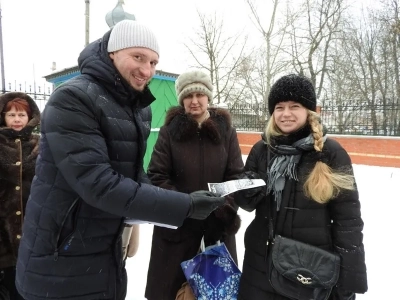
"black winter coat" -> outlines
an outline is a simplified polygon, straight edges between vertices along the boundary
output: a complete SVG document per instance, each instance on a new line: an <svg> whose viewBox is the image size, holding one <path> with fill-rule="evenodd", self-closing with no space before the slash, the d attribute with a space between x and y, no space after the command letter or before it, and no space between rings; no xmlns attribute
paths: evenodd
<svg viewBox="0 0 400 300"><path fill-rule="evenodd" d="M103 38L88 45L82 52L78 61L81 75L64 83L53 92L43 114L41 130L40 154L37 161L35 177L32 184L31 195L28 201L22 239L19 250L16 285L21 295L28 300L51 299L113 299L124 271L124 264L122 259L121 236L124 217L181 226L189 210L190 197L186 194L160 189L146 183L148 179L143 170L143 158L150 129L151 113L149 104L155 99L147 87L143 92L136 92L118 73L107 52L110 30Z"/></svg>
<svg viewBox="0 0 400 300"><path fill-rule="evenodd" d="M5 127L4 118L3 114L0 115L0 269L16 266L18 249L22 233L22 227L26 203L30 194L31 182L34 176L36 159L38 155L39 135L31 133L40 124L40 111L33 99L24 93L16 92L11 92L5 94L0 97L0 112L2 112L9 101L16 98L20 98L27 101L31 110L31 118L25 127L20 131L16 131L10 128Z"/></svg>
<svg viewBox="0 0 400 300"><path fill-rule="evenodd" d="M197 122L186 114L183 107L174 107L168 111L165 124L160 130L159 136L154 149L147 173L153 184L165 188L189 193L198 190L208 190L208 182L222 182L236 179L243 170L243 162L236 132L231 123L231 118L227 110L210 108L210 116L202 125L199 130ZM237 213L237 206L234 205L232 197L226 197L227 203L216 210L205 220L199 220L187 219L182 226L176 229L171 229L154 226L151 255L150 259L145 297L150 300L174 300L177 292L186 279L180 265L181 262L192 258L198 253L201 239L204 236L206 246L214 244L219 240L224 243L235 261L237 262L236 244L235 235L240 225L240 219Z"/></svg>
<svg viewBox="0 0 400 300"><path fill-rule="evenodd" d="M293 203L292 208L281 207L278 218L284 215L283 227L281 226L281 235L329 250L338 253L341 258L341 267L339 280L329 299L335 300L354 299L346 298L345 294L362 293L367 292L367 281L362 231L363 227L357 190L341 192L336 198L332 199L326 204L320 204L306 197L303 191L303 185L307 176L314 166L317 160L316 150L312 150L303 154L298 166L298 182L294 181L285 185L283 196L282 203ZM235 199L239 206L249 211L256 209L255 218L248 227L245 233L245 253L239 293L239 299L254 300L281 300L288 299L275 293L268 280L268 269L266 259L266 242L268 238L268 206L266 201L273 201L273 196L261 196L263 199L246 199L243 194L237 193ZM263 139L253 146L246 161L245 170L250 170L257 173L267 182L268 150L272 161L274 154ZM323 150L326 155L330 168L338 170L352 170L350 157L344 149L335 140L327 138Z"/></svg>

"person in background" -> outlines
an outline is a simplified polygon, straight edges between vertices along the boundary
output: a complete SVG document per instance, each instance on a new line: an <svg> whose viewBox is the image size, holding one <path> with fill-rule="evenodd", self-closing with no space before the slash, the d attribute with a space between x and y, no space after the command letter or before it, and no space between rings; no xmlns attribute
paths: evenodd
<svg viewBox="0 0 400 300"><path fill-rule="evenodd" d="M39 135L33 133L33 130L40 124L40 112L38 107L32 98L25 93L17 92L10 92L0 96L0 216L0 299L24 299L18 294L15 284L16 266L17 260L18 248L22 234L22 228L26 203L30 192L31 184L35 171L35 164L38 153Z"/></svg>
<svg viewBox="0 0 400 300"><path fill-rule="evenodd" d="M339 279L331 294L329 299L340 300L355 299L355 293L365 293L367 289L367 279L363 238L363 221L361 217L360 203L350 158L348 154L336 140L326 137L326 132L316 111L316 96L314 87L309 79L295 74L280 77L272 87L268 99L268 107L271 116L261 140L252 147L245 165L244 178L263 178L267 186L236 192L235 197L236 203L245 210L250 211L256 210L255 217L245 232L245 253L238 299L245 300L283 300L288 298L276 293L269 282L269 272L266 258L270 216L283 220L282 231L280 235L338 253L341 259L341 265ZM269 216L268 209L273 210Z"/></svg>
<svg viewBox="0 0 400 300"><path fill-rule="evenodd" d="M122 245L122 234L126 218L180 226L185 218L204 219L226 200L208 191L197 191L190 194L167 190L151 185L143 169L143 160L146 149L146 142L150 132L151 116L150 105L155 99L147 85L155 73L159 57L159 47L156 37L149 27L135 21L125 20L118 23L101 38L85 47L78 58L78 65L81 74L63 83L52 93L43 113L41 126L40 153L36 165L36 171L27 205L22 239L20 244L17 265L16 285L19 292L25 299L33 300L46 299L126 299L127 280Z"/></svg>
<svg viewBox="0 0 400 300"><path fill-rule="evenodd" d="M201 71L195 71L183 72L177 79L175 84L179 105L170 109L167 113L164 126L161 127L151 158L148 169L148 175L153 184L166 189L188 193L198 190L207 189L209 183L217 183L237 179L239 174L243 173L243 162L236 132L232 125L230 113L225 109L208 107L213 98L212 94L213 86L209 75ZM186 280L180 265L181 262L192 258L198 253L201 240L204 235L205 246L213 245L218 241L224 242L236 264L237 260L235 234L240 226L240 219L237 213L237 207L233 201L233 197L227 196L225 204L217 209L204 220L187 219L180 228L174 229L154 226L145 297L149 300L174 300L178 291Z"/></svg>

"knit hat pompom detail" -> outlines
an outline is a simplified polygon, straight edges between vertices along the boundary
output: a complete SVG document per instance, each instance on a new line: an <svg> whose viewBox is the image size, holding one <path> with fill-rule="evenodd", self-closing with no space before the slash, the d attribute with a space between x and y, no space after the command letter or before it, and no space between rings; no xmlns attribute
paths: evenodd
<svg viewBox="0 0 400 300"><path fill-rule="evenodd" d="M208 98L210 103L212 103L213 96L212 94L213 90L213 86L209 75L203 72L195 70L197 71L191 71L183 73L178 77L175 83L176 94L177 94L179 104L183 106L183 99L191 93L195 92L199 92L205 94Z"/></svg>
<svg viewBox="0 0 400 300"><path fill-rule="evenodd" d="M134 47L147 48L154 51L159 55L160 51L159 45L156 37L152 30L145 25L133 20L124 20L117 23L112 29L109 39L107 49L108 52L112 52L128 48Z"/></svg>
<svg viewBox="0 0 400 300"><path fill-rule="evenodd" d="M268 105L269 113L272 115L274 111L275 107L279 102L294 101L301 104L309 110L316 111L316 95L314 87L311 81L306 77L299 75L295 74L291 74L282 77L275 82L271 88L268 99Z"/></svg>

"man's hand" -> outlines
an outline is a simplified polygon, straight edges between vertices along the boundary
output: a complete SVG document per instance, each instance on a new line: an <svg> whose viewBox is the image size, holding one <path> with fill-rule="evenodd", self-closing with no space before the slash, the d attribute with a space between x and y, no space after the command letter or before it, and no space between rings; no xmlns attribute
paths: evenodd
<svg viewBox="0 0 400 300"><path fill-rule="evenodd" d="M210 214L214 210L225 203L225 198L217 196L218 195L209 191L197 191L189 194L191 201L189 211L187 217L194 219L203 220L207 218Z"/></svg>

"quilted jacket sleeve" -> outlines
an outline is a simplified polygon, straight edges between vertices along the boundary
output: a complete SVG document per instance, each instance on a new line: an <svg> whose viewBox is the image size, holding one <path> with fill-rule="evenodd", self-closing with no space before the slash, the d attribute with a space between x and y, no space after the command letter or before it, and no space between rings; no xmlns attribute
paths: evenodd
<svg viewBox="0 0 400 300"><path fill-rule="evenodd" d="M163 189L147 184L140 184L115 172L111 167L108 152L108 148L99 123L96 117L96 109L94 104L88 97L85 92L69 85L67 89L62 86L53 93L52 97L58 99L49 103L42 120L42 130L56 165L68 184L85 202L97 208L119 216L180 226L185 218L188 210L190 200L188 195Z"/></svg>
<svg viewBox="0 0 400 300"><path fill-rule="evenodd" d="M350 191L343 191L334 199L329 202L329 206L332 222L332 233L335 252L339 253L341 257L341 269L337 288L346 291L356 293L364 293L368 290L367 283L367 278L365 260L365 255L363 241L363 230L364 224L361 215L361 206L357 189ZM330 142L333 146L331 151L331 167L334 169L353 173L350 156L347 153L340 145L332 141Z"/></svg>
<svg viewBox="0 0 400 300"><path fill-rule="evenodd" d="M261 176L266 173L266 165L264 170L261 170L259 166L267 163L260 157L263 152L264 142L259 140L252 148L247 158L246 163L244 169L246 171L251 171ZM258 193L255 195L248 194L246 189L235 193L234 199L237 205L243 209L249 212L253 211L261 200L265 198L265 193Z"/></svg>

